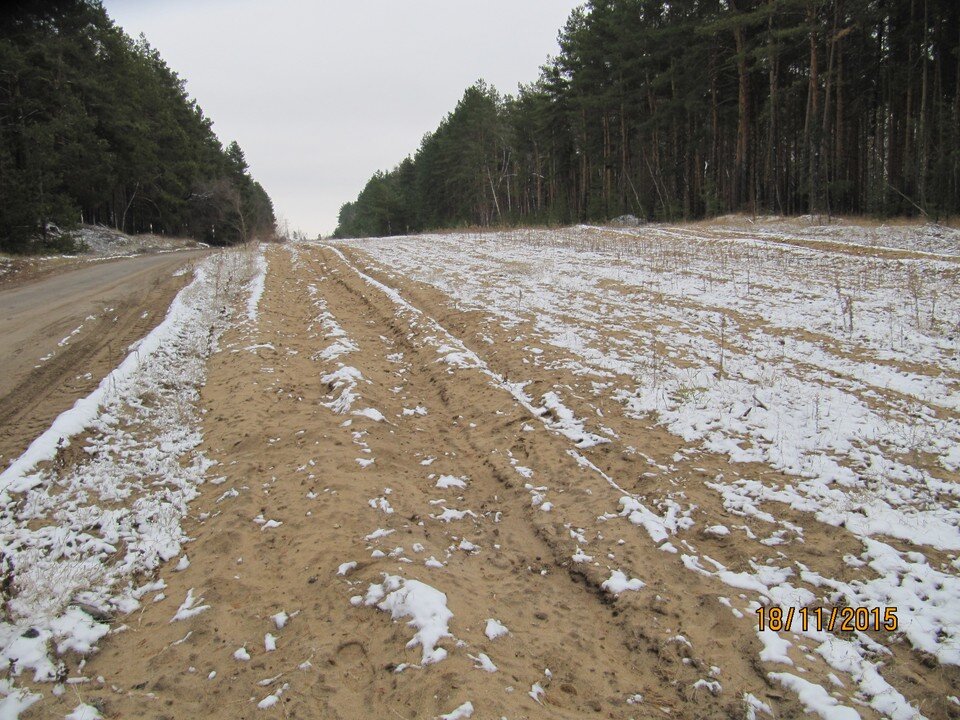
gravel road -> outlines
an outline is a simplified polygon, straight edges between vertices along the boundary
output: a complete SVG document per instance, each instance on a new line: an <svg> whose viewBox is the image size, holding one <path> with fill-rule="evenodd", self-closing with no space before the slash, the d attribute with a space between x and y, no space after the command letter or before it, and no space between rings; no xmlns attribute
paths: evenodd
<svg viewBox="0 0 960 720"><path fill-rule="evenodd" d="M0 461L4 464L19 454L58 414L92 390L106 374L122 360L130 344L150 331L163 317L175 293L189 280L190 272L176 274L201 255L195 250L133 257L90 264L0 290L0 428Z"/></svg>

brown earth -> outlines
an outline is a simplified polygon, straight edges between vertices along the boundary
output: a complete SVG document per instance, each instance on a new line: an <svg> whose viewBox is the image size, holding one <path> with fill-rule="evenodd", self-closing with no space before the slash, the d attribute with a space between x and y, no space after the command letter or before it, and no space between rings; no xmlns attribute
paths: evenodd
<svg viewBox="0 0 960 720"><path fill-rule="evenodd" d="M661 428L624 416L618 406L596 404L588 378L551 368L551 349L535 360L480 313L462 313L435 290L408 282L351 251L346 264L330 249L303 246L299 252L273 247L258 325L229 332L211 361L203 395L205 452L219 462L187 520L189 568L162 568L165 598L145 597L141 610L114 621L115 630L81 669L83 675L105 681L72 685L63 699L47 698L24 717L60 717L82 701L98 706L106 718L431 718L472 701L476 718L742 718L746 691L772 706L780 718L803 716L794 694L771 682L766 673L792 668L760 662L755 620L746 609L748 595L684 568L678 555L658 550L642 529L603 515L616 511L620 492L570 456L571 441L551 432L480 372L438 364L430 325L404 317L386 294L361 280L353 265L386 283L478 353L496 373L532 381L525 391L533 397L560 386L567 407L614 430L618 439L581 453L629 491L694 505L695 527L670 539L678 547L687 541L736 572L779 558L782 551L828 577L854 579L841 556L861 551L853 535L781 507L778 515L803 529L803 538L787 532L784 545L773 547L701 533L709 524L743 525L703 483L742 473L772 484L782 479L767 467L729 464L725 458L694 450ZM437 664L397 671L399 663L419 664L421 648L404 649L415 630L375 608L350 604L386 573L421 580L447 594L452 637L440 642L450 656ZM928 661L890 636L872 635L893 649L883 674L929 717L954 717L940 699L960 683L956 668L927 669ZM320 379L341 363L356 367L366 378L353 409L377 408L385 421L331 412L332 389ZM324 337L310 285L359 349L334 361L317 355L333 341ZM646 587L614 597L600 589L610 566L642 578ZM808 668L807 678L826 687L829 668L798 640L790 652ZM170 622L190 588L211 608L186 621ZM580 527L599 566L571 561ZM526 482L549 487L550 513L533 506ZM470 478L464 490L435 488L440 473ZM483 634L487 617L501 621L511 634L491 641ZM469 509L476 515L447 523L433 517L444 508ZM259 710L256 703L288 682L289 686L273 709ZM473 667L477 653L486 653L499 669L491 674ZM728 596L747 616L739 619L717 600ZM282 630L270 618L281 610L293 616ZM536 682L546 690L540 705L527 694ZM847 681L840 700L850 705L855 686ZM378 541L364 538L379 527L393 532ZM267 632L278 637L276 651L264 650ZM715 695L699 681L719 681L723 688ZM252 657L245 663L232 656L243 645ZM472 553L457 548L462 538L480 547ZM351 560L359 564L344 577L337 567ZM535 471L530 481L518 474L515 463ZM370 506L385 497L394 513ZM446 564L441 569L423 565L432 556ZM402 413L419 405L429 411L423 416ZM626 704L633 694L643 694L641 704ZM254 518L282 522L268 528Z"/></svg>

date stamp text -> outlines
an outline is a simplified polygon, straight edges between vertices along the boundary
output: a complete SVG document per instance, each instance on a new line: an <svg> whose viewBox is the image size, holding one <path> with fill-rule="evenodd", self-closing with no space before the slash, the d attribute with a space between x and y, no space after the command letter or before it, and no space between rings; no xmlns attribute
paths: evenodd
<svg viewBox="0 0 960 720"><path fill-rule="evenodd" d="M895 632L898 628L897 607L874 608L858 607L838 607L828 608L818 607L784 608L773 606L757 608L759 630L790 631L797 625L802 632L812 630L829 632L880 631Z"/></svg>

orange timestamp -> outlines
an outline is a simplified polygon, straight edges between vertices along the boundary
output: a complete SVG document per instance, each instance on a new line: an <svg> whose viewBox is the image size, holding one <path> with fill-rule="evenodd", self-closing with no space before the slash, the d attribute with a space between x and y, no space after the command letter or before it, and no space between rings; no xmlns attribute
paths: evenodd
<svg viewBox="0 0 960 720"><path fill-rule="evenodd" d="M818 607L784 608L773 606L756 609L760 631L768 629L774 631L790 631L795 621L799 621L800 629L804 631L811 630L833 632L876 631L895 632L898 628L897 607L840 607L828 608Z"/></svg>

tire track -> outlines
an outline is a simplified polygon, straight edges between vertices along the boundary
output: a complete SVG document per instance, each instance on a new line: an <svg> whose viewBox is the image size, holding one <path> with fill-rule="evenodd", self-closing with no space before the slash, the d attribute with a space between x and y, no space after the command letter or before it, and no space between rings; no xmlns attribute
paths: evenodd
<svg viewBox="0 0 960 720"><path fill-rule="evenodd" d="M425 371L426 382L440 386L439 394L446 399L447 407L473 420L486 432L449 432L444 441L462 453L482 459L489 478L510 494L512 517L520 521L536 540L536 559L544 566L564 577L565 590L558 591L576 599L575 607L588 607L592 622L605 627L604 637L612 637L634 657L656 658L635 675L649 694L652 688L675 687L674 691L657 699L666 707L697 707L701 717L730 717L739 714L739 694L725 700L688 691L711 664L695 655L690 647L666 641L665 624L684 623L680 614L667 603L648 597L625 604L600 588L607 575L591 565L573 563L570 559L578 545L571 540L570 528L591 527L605 503L594 498L610 497L611 488L624 495L633 496L581 453L570 456L569 440L552 432L535 432L534 448L527 447L526 434L519 428L531 418L543 419L528 398L517 399L501 375L489 369L481 358L475 355L478 367L455 371L454 379L446 373ZM395 341L410 343L411 328L397 325L396 304L402 305L431 330L464 347L460 341L419 308L410 304L395 290L377 281L373 283L340 253L332 251L355 272L360 285L352 288L350 304L360 302L381 307L380 316L394 324ZM546 514L531 506L530 497L508 459L507 452L523 452L528 456L552 459L546 471L550 487L560 490L554 510ZM509 418L490 423L492 412L470 412L471 401L482 393L512 399L514 411ZM419 344L419 368L437 368L436 348L427 343ZM765 679L748 665L746 686L753 689L765 686ZM602 558L619 548L611 537L609 544L598 538L595 552ZM353 284L340 274L340 280L346 288ZM560 482L559 477L577 478L576 482ZM576 496L576 501L568 503L563 497ZM700 584L694 579L687 579L690 586ZM472 374L478 380L465 380ZM670 588L671 597L677 588Z"/></svg>

